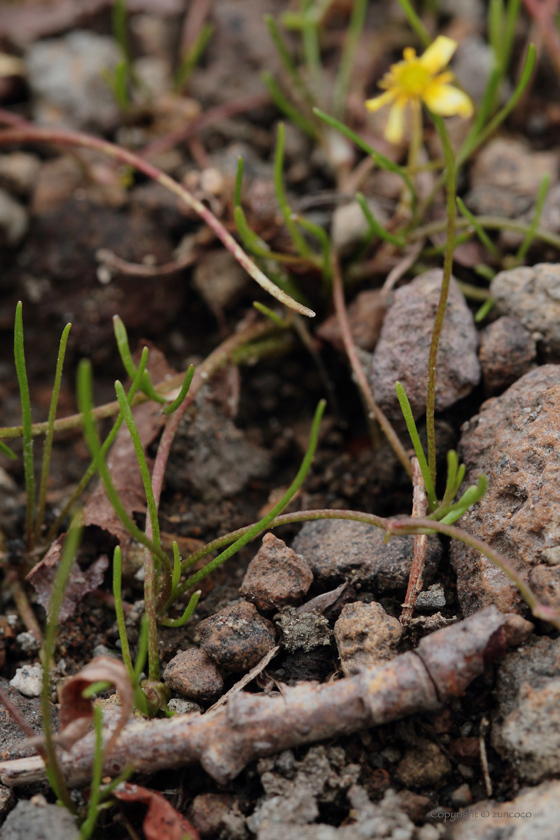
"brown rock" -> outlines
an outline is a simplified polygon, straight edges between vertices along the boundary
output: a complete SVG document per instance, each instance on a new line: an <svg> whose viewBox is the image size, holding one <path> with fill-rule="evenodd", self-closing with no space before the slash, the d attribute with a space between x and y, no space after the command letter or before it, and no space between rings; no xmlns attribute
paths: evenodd
<svg viewBox="0 0 560 840"><path fill-rule="evenodd" d="M504 315L483 331L479 353L479 359L482 371L485 393L490 396L501 392L535 367L535 361L537 352L536 343L530 332L517 320Z"/></svg>
<svg viewBox="0 0 560 840"><path fill-rule="evenodd" d="M462 764L469 766L478 764L480 756L480 742L478 737L473 737L463 736L451 741L449 745L449 749L452 754L457 757L458 761Z"/></svg>
<svg viewBox="0 0 560 840"><path fill-rule="evenodd" d="M313 581L313 574L307 562L270 532L263 537L262 546L249 565L240 590L243 596L254 603L259 609L268 610L298 603L306 594Z"/></svg>
<svg viewBox="0 0 560 840"><path fill-rule="evenodd" d="M223 818L230 810L234 801L234 797L229 794L220 794L206 793L195 797L189 809L188 817L203 839L216 837L223 826Z"/></svg>
<svg viewBox="0 0 560 840"><path fill-rule="evenodd" d="M301 650L307 653L318 647L331 644L331 632L328 620L324 616L313 611L300 612L289 606L277 617L278 625L282 633L282 640L285 650L291 653L297 650Z"/></svg>
<svg viewBox="0 0 560 840"><path fill-rule="evenodd" d="M461 519L460 526L504 554L525 579L533 567L546 563L556 563L560 557L560 461L558 453L558 438L560 434L560 366L546 365L525 375L500 396L483 404L480 414L463 427L460 454L467 468L465 484L473 484L482 471L488 476L489 488L484 499ZM457 574L458 595L464 614L468 615L491 603L504 612L525 613L527 608L510 579L478 552L457 541L452 541L451 558Z"/></svg>
<svg viewBox="0 0 560 840"><path fill-rule="evenodd" d="M405 755L396 768L396 777L407 787L422 787L426 785L437 785L445 775L451 772L452 766L449 760L442 754L437 745L426 739L420 739L416 746L406 751Z"/></svg>
<svg viewBox="0 0 560 840"><path fill-rule="evenodd" d="M472 187L489 186L512 190L515 193L535 199L544 175L551 175L553 183L557 180L558 160L556 152L534 152L520 141L499 138L489 143L477 156L470 173Z"/></svg>
<svg viewBox="0 0 560 840"><path fill-rule="evenodd" d="M560 608L560 566L552 566L541 564L531 570L529 577L529 583L534 593L541 602L550 607Z"/></svg>
<svg viewBox="0 0 560 840"><path fill-rule="evenodd" d="M557 835L560 822L560 781L552 780L532 788L526 788L512 801L493 801L477 802L470 807L470 814L464 811L465 817L454 822L445 836L453 840L493 840L506 837L510 840L549 840ZM469 818L473 811L484 817L477 819Z"/></svg>
<svg viewBox="0 0 560 840"><path fill-rule="evenodd" d="M524 266L497 274L492 281L490 288L491 295L495 300L497 311L501 314L517 318L525 328L533 334L539 349L546 361L558 363L560 359L560 265L544 263L530 267Z"/></svg>
<svg viewBox="0 0 560 840"><path fill-rule="evenodd" d="M344 579L375 586L378 592L406 588L413 555L414 537L392 537L385 545L383 531L364 523L341 520L320 520L305 524L293 544L294 550L306 558L316 578L323 581L340 581ZM429 537L424 577L426 584L433 578L443 550L437 537Z"/></svg>
<svg viewBox="0 0 560 840"><path fill-rule="evenodd" d="M223 679L216 665L203 650L193 647L187 650L181 651L170 661L165 670L163 676L164 682L174 691L187 698L204 703L212 703L222 694L224 686Z"/></svg>
<svg viewBox="0 0 560 840"><path fill-rule="evenodd" d="M334 628L334 633L341 660L342 669L346 677L363 668L367 668L388 661L396 655L395 648L402 636L402 626L398 620L387 614L380 604L374 602L368 604L358 601L344 606Z"/></svg>
<svg viewBox="0 0 560 840"><path fill-rule="evenodd" d="M403 420L395 389L395 382L400 381L406 391L415 419L424 413L426 405L426 384L429 350L442 279L442 271L438 269L423 274L394 293L393 302L385 316L379 341L374 352L370 380L377 402L390 419ZM480 367L477 356L477 335L472 315L454 279L452 277L444 324L439 348L436 396L436 410L441 411L469 394L480 378Z"/></svg>
<svg viewBox="0 0 560 840"><path fill-rule="evenodd" d="M361 349L371 353L378 341L386 309L384 299L380 289L364 291L357 296L348 308L348 318L351 332L354 342ZM324 321L317 331L317 336L333 345L338 351L343 351L344 346L336 314L333 314Z"/></svg>
<svg viewBox="0 0 560 840"><path fill-rule="evenodd" d="M253 604L244 601L225 608L200 623L197 628L200 635L202 649L219 665L231 671L243 671L253 668L275 644L275 633L273 624L259 614Z"/></svg>

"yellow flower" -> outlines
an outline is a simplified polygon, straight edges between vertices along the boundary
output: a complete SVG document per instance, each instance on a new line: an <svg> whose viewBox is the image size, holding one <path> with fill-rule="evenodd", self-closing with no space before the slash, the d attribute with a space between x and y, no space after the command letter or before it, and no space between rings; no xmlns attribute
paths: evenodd
<svg viewBox="0 0 560 840"><path fill-rule="evenodd" d="M439 73L449 62L457 46L456 41L440 35L419 58L413 48L404 49L404 60L393 65L378 86L387 91L379 96L369 100L365 103L368 110L375 111L388 104L392 103L385 135L386 139L395 144L403 138L405 108L409 104L414 108L420 108L422 102L435 114L442 116L459 115L466 118L473 114L473 104L466 94L448 82L453 81L453 74L449 72Z"/></svg>

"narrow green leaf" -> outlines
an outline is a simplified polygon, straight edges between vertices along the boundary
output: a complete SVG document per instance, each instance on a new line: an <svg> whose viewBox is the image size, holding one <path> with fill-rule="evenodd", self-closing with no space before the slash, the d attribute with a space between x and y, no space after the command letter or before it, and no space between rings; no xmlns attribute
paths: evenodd
<svg viewBox="0 0 560 840"><path fill-rule="evenodd" d="M407 395L401 383L396 381L395 386L398 399L414 450L419 463L424 481L427 496L430 509L434 509L438 507L437 499L434 488L428 465L420 439Z"/></svg>
<svg viewBox="0 0 560 840"><path fill-rule="evenodd" d="M28 549L32 547L33 533L33 524L36 492L35 484L33 453L32 420L28 380L26 370L22 313L22 304L19 300L16 309L14 335L14 351L16 371L19 387L22 416L23 438L23 457L26 493L26 512L25 523L26 541Z"/></svg>

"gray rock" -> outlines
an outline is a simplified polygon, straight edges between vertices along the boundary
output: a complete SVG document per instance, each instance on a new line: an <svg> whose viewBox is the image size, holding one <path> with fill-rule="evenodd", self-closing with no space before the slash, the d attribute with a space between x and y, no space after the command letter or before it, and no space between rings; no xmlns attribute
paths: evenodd
<svg viewBox="0 0 560 840"><path fill-rule="evenodd" d="M169 709L178 715L187 714L202 713L202 708L195 702L180 698L172 698L167 705Z"/></svg>
<svg viewBox="0 0 560 840"><path fill-rule="evenodd" d="M334 249L339 253L347 253L359 245L367 234L370 227L358 202L353 201L349 203L337 206L333 214L331 229L331 239ZM382 227L388 222L388 216L379 203L372 199L368 199L367 203L372 214Z"/></svg>
<svg viewBox="0 0 560 840"><path fill-rule="evenodd" d="M206 395L201 394L197 400L197 410L194 417L185 415L177 429L166 471L166 482L172 489L182 491L193 491L207 501L215 501L241 492L252 479L265 477L269 473L271 462L270 455L263 449L250 441L223 412L220 407L209 400Z"/></svg>
<svg viewBox="0 0 560 840"><path fill-rule="evenodd" d="M215 663L203 650L195 647L179 652L168 664L163 675L164 682L174 691L178 692L181 696L204 703L213 703L223 692L224 684L223 679Z"/></svg>
<svg viewBox="0 0 560 840"><path fill-rule="evenodd" d="M397 766L396 775L401 782L407 787L437 786L444 777L451 772L452 768L451 762L440 750L436 744L426 739L419 739L418 743L406 751L404 756Z"/></svg>
<svg viewBox="0 0 560 840"><path fill-rule="evenodd" d="M380 289L365 290L357 295L348 308L348 319L353 340L360 350L371 352L377 344L386 310L385 299ZM333 314L321 324L316 333L319 338L330 343L342 353L344 346L337 316Z"/></svg>
<svg viewBox="0 0 560 840"><path fill-rule="evenodd" d="M16 798L13 791L10 788L0 785L0 824L2 823L7 815L14 807L16 803Z"/></svg>
<svg viewBox="0 0 560 840"><path fill-rule="evenodd" d="M416 601L415 608L419 611L433 611L441 609L446 606L446 599L443 587L440 583L435 583L426 590L420 592Z"/></svg>
<svg viewBox="0 0 560 840"><path fill-rule="evenodd" d="M467 470L464 486L474 484L482 471L486 474L490 487L483 499L460 520L460 526L501 552L526 580L532 568L542 564L555 563L560 556L560 460L558 446L560 431L560 365L545 365L525 375L500 396L486 401L482 406L480 414L464 425L459 451ZM479 552L457 541L451 543L451 560L457 574L458 597L464 614L468 615L493 603L503 612L526 613L527 607L510 579Z"/></svg>
<svg viewBox="0 0 560 840"><path fill-rule="evenodd" d="M48 804L43 796L36 796L30 801L21 800L8 816L2 828L2 840L55 840L79 840L80 834L72 816L68 811L57 805Z"/></svg>
<svg viewBox="0 0 560 840"><path fill-rule="evenodd" d="M501 272L491 281L490 292L496 303L496 309L501 314L516 318L533 336L546 361L558 363L560 359L560 264L550 264L544 263L529 267L523 267Z"/></svg>
<svg viewBox="0 0 560 840"><path fill-rule="evenodd" d="M259 609L268 610L292 604L297 604L306 594L313 581L313 575L307 562L271 533L267 533L263 538L261 549L250 562L240 590L244 597L256 604Z"/></svg>
<svg viewBox="0 0 560 840"><path fill-rule="evenodd" d="M524 789L513 801L503 802L488 801L476 803L470 806L470 812L485 813L485 817L457 821L450 830L450 840L495 840L499 837L509 840L548 840L557 836L560 822L560 781L549 781L534 788Z"/></svg>
<svg viewBox="0 0 560 840"><path fill-rule="evenodd" d="M490 142L477 156L470 173L471 187L490 186L509 190L518 195L524 195L534 200L537 196L540 185L544 176L549 174L554 184L558 178L558 157L556 152L534 152L524 144L515 140L499 138Z"/></svg>
<svg viewBox="0 0 560 840"><path fill-rule="evenodd" d="M482 334L479 357L486 396L491 396L504 390L536 366L536 358L537 352L536 343L530 332L516 319L504 315L486 328Z"/></svg>
<svg viewBox="0 0 560 840"><path fill-rule="evenodd" d="M26 55L29 82L34 98L34 113L36 121L45 124L63 126L78 129L108 131L115 127L119 121L119 109L107 83L102 75L108 71L112 72L120 59L119 49L113 39L87 31L76 30L60 38L38 41L31 45Z"/></svg>
<svg viewBox="0 0 560 840"><path fill-rule="evenodd" d="M331 644L331 632L328 620L323 615L312 612L299 612L292 608L288 607L280 613L276 620L282 632L282 641L285 649L291 653L297 650L308 652L318 647Z"/></svg>
<svg viewBox="0 0 560 840"><path fill-rule="evenodd" d="M193 285L213 312L217 314L235 304L247 286L249 281L248 276L231 254L224 249L206 252L197 262L193 274Z"/></svg>
<svg viewBox="0 0 560 840"><path fill-rule="evenodd" d="M460 86L475 102L479 103L485 92L489 76L493 69L495 60L493 51L488 42L479 35L475 34L467 37L460 42L452 61L452 69Z"/></svg>
<svg viewBox="0 0 560 840"><path fill-rule="evenodd" d="M388 615L380 604L373 602L368 604L358 601L344 606L334 628L334 633L341 661L341 665L345 676L349 676L364 668L369 668L383 663L393 658L396 654L396 647L402 635L403 627L397 619Z"/></svg>
<svg viewBox="0 0 560 840"><path fill-rule="evenodd" d="M421 275L394 293L394 300L385 317L379 341L374 352L370 380L377 402L390 419L403 420L395 389L395 382L400 381L406 391L415 419L423 414L426 406L426 384L428 369L428 359L434 320L439 298L442 278L442 270L436 269ZM469 394L480 378L480 367L477 356L477 335L472 315L453 277L450 284L449 297L439 349L436 394L436 410L441 411Z"/></svg>
<svg viewBox="0 0 560 840"><path fill-rule="evenodd" d="M27 196L31 193L35 186L41 166L41 160L35 155L20 151L0 155L0 185L13 192L19 195Z"/></svg>
<svg viewBox="0 0 560 840"><path fill-rule="evenodd" d="M40 696L42 688L42 667L39 665L26 665L17 669L15 675L10 682L10 686L17 689L23 695L30 698Z"/></svg>
<svg viewBox="0 0 560 840"><path fill-rule="evenodd" d="M498 707L494 717L492 729L492 744L501 756L514 768L517 775L528 782L535 783L559 773L560 760L560 640L543 637L531 640L518 650L508 653L498 669L497 688Z"/></svg>
<svg viewBox="0 0 560 840"><path fill-rule="evenodd" d="M375 586L378 592L406 588L413 556L414 536L394 537L384 544L384 531L364 523L342 520L321 520L305 524L293 544L294 550L306 559L317 579L323 581L339 581L347 579L353 582ZM431 536L428 540L424 578L427 584L433 578L442 553L441 545L437 537Z"/></svg>
<svg viewBox="0 0 560 840"><path fill-rule="evenodd" d="M19 244L27 232L29 221L26 209L4 189L0 189L0 240L10 247L14 247Z"/></svg>

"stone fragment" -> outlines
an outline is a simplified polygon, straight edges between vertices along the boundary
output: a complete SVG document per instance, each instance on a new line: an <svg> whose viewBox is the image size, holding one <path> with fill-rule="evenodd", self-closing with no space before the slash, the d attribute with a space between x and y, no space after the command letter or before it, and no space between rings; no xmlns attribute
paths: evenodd
<svg viewBox="0 0 560 840"><path fill-rule="evenodd" d="M381 664L393 658L396 654L395 649L402 635L402 626L398 620L388 615L380 604L373 602L368 604L358 601L344 606L334 628L334 634L340 655L342 670L347 677L362 669Z"/></svg>
<svg viewBox="0 0 560 840"><path fill-rule="evenodd" d="M404 756L396 768L396 777L407 787L436 786L452 769L451 762L442 753L436 744L426 739L420 739L416 745L406 751Z"/></svg>
<svg viewBox="0 0 560 840"><path fill-rule="evenodd" d="M446 606L446 599L443 586L439 583L435 583L426 590L420 592L416 600L415 609L418 611L424 611L428 612L432 611L439 610Z"/></svg>
<svg viewBox="0 0 560 840"><path fill-rule="evenodd" d="M19 759L36 754L34 747L26 746L27 740L24 736L20 727L5 707L0 705L0 754L3 760ZM36 735L41 735L43 731L43 717L40 698L36 697L29 698L21 694L17 689L10 685L6 679L0 677L0 687L17 709ZM51 704L51 713L54 731L58 731L58 709Z"/></svg>
<svg viewBox="0 0 560 840"><path fill-rule="evenodd" d="M180 698L172 698L167 704L168 708L176 714L179 715L185 714L202 713L202 707L193 701Z"/></svg>
<svg viewBox="0 0 560 840"><path fill-rule="evenodd" d="M43 796L38 795L29 800L21 800L8 816L2 828L2 840L55 840L78 840L81 836L71 812L54 804L48 804Z"/></svg>
<svg viewBox="0 0 560 840"><path fill-rule="evenodd" d="M472 34L461 40L452 61L452 70L461 88L477 103L481 101L485 92L490 74L494 68L495 59L492 49L486 40L477 34Z"/></svg>
<svg viewBox="0 0 560 840"><path fill-rule="evenodd" d="M560 565L551 566L547 564L540 564L532 569L529 575L529 585L539 601L549 607L560 608Z"/></svg>
<svg viewBox="0 0 560 840"><path fill-rule="evenodd" d="M537 353L536 342L531 334L517 319L507 316L503 316L487 327L482 333L479 357L486 396L492 396L503 391L536 366L536 357Z"/></svg>
<svg viewBox="0 0 560 840"><path fill-rule="evenodd" d="M390 419L403 420L395 389L395 382L400 381L406 391L415 419L424 413L426 405L426 379L428 371L428 358L434 321L441 287L442 271L436 268L419 276L409 284L396 290L382 326L381 335L374 352L370 380L377 402ZM449 296L439 349L436 394L436 410L441 411L469 394L480 378L480 367L477 356L477 335L473 317L453 277L450 284Z"/></svg>
<svg viewBox="0 0 560 840"><path fill-rule="evenodd" d="M226 814L230 811L235 800L233 796L229 794L211 793L199 794L194 798L189 809L188 816L189 819L197 830L202 840L211 839L217 837L224 826L223 819Z"/></svg>
<svg viewBox="0 0 560 840"><path fill-rule="evenodd" d="M348 308L348 318L353 339L358 348L370 352L374 349L378 341L386 309L385 302L380 289L364 291L357 295ZM344 346L336 314L333 314L324 321L317 331L317 336L333 345L338 351L343 351Z"/></svg>
<svg viewBox="0 0 560 840"><path fill-rule="evenodd" d="M532 334L545 360L556 363L560 362L560 264L542 263L531 267L522 266L512 270L500 272L492 281L490 288L491 295L495 299L497 312L516 318Z"/></svg>
<svg viewBox="0 0 560 840"><path fill-rule="evenodd" d="M556 561L560 554L560 463L558 440L560 433L560 366L545 365L525 375L500 396L486 401L482 406L480 414L464 425L459 451L467 470L463 486L474 484L482 471L487 476L489 487L483 499L461 519L460 526L502 553L526 580L532 567ZM468 615L492 603L503 612L525 613L528 608L510 579L480 553L458 541L451 541L451 560L457 574L458 597L464 614Z"/></svg>
<svg viewBox="0 0 560 840"><path fill-rule="evenodd" d="M553 775L557 775L560 764L560 640L543 637L533 639L520 648L507 654L500 666L496 683L498 703L492 726L492 744L497 751L514 769L521 778L533 784Z"/></svg>
<svg viewBox="0 0 560 840"><path fill-rule="evenodd" d="M299 556L282 541L269 532L264 536L261 547L249 565L240 589L241 594L248 600L253 602L260 610L268 610L298 603L306 594L313 581L313 575L309 566L303 557Z"/></svg>
<svg viewBox="0 0 560 840"><path fill-rule="evenodd" d="M306 558L317 580L323 581L339 581L347 579L355 583L374 585L378 592L406 588L413 556L414 536L393 537L385 544L383 530L363 523L341 520L320 520L305 524L293 544L294 550ZM442 553L441 545L437 537L431 535L428 539L424 580L428 584L434 575Z"/></svg>
<svg viewBox="0 0 560 840"><path fill-rule="evenodd" d="M199 623L197 627L200 636L202 649L217 664L230 671L245 671L255 666L275 644L275 635L274 626L271 622L259 615L254 605L242 600L237 604L229 606Z"/></svg>
<svg viewBox="0 0 560 840"><path fill-rule="evenodd" d="M204 703L212 703L223 693L224 683L221 675L213 660L209 658L205 652L196 647L192 647L177 654L168 664L163 675L164 682L174 691L187 698Z"/></svg>
<svg viewBox="0 0 560 840"><path fill-rule="evenodd" d="M350 252L363 241L369 230L369 225L359 203L355 201L337 206L333 214L331 229L331 241L334 248L337 252L342 254ZM378 202L373 199L368 199L367 203L373 216L382 227L389 221L387 215Z"/></svg>
<svg viewBox="0 0 560 840"><path fill-rule="evenodd" d="M184 415L175 435L166 471L166 482L173 490L193 492L207 502L215 501L241 492L251 480L265 477L270 470L271 460L269 453L248 439L234 424L217 405L212 403L204 393L197 400L197 410L194 417Z"/></svg>
<svg viewBox="0 0 560 840"><path fill-rule="evenodd" d="M17 689L20 693L27 697L36 697L40 696L42 688L42 667L39 665L30 666L26 665L17 669L15 675L10 682L10 686Z"/></svg>
<svg viewBox="0 0 560 840"><path fill-rule="evenodd" d="M103 74L113 71L120 59L118 46L113 39L87 31L75 30L60 38L37 41L31 45L26 55L29 83L34 97L34 110L35 122L84 130L108 131L116 127L120 119L119 108Z"/></svg>
<svg viewBox="0 0 560 840"><path fill-rule="evenodd" d="M0 185L10 191L20 195L27 196L33 189L42 164L39 158L35 155L21 151L16 151L9 154L0 154Z"/></svg>
<svg viewBox="0 0 560 840"><path fill-rule="evenodd" d="M322 615L315 612L304 612L300 613L293 608L287 607L277 618L278 625L282 632L282 641L285 649L291 653L297 650L307 652L324 645L331 645L331 632L328 620Z"/></svg>
<svg viewBox="0 0 560 840"><path fill-rule="evenodd" d="M0 824L2 823L7 815L14 807L16 803L16 798L11 788L5 787L4 785L0 785Z"/></svg>
<svg viewBox="0 0 560 840"><path fill-rule="evenodd" d="M227 250L223 249L207 252L197 261L192 280L194 286L209 307L211 311L220 316L223 310L227 309L236 303L248 284L248 276L231 254Z"/></svg>
<svg viewBox="0 0 560 840"><path fill-rule="evenodd" d="M26 234L28 227L28 215L26 210L20 202L15 199L5 190L0 188L0 243L10 247L14 247L18 245Z"/></svg>

